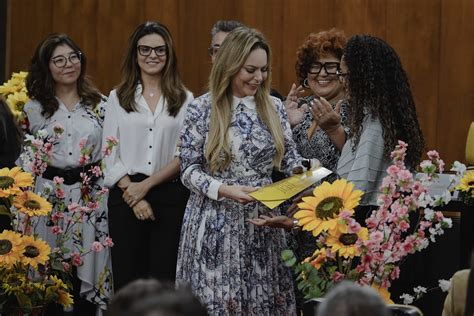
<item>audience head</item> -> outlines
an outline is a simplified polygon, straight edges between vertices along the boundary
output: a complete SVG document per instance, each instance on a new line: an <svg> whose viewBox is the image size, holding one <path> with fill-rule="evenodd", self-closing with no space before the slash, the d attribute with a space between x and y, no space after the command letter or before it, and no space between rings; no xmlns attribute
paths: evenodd
<svg viewBox="0 0 474 316"><path fill-rule="evenodd" d="M326 295L325 299L318 308L317 313L318 316L363 316L368 315L387 316L391 315L386 305L383 300L375 290L367 286L363 287L352 282L344 281L337 285Z"/></svg>
<svg viewBox="0 0 474 316"><path fill-rule="evenodd" d="M295 65L296 73L299 83L307 88L310 88L315 95L324 97L329 101L344 94L343 88L337 77L336 72L339 67L341 58L343 54L343 50L346 42L346 38L343 31L333 28L327 31L322 31L318 33L311 33L297 50L297 60Z"/></svg>
<svg viewBox="0 0 474 316"><path fill-rule="evenodd" d="M222 46L211 71L209 85L212 98L211 115L209 130L209 141L205 152L205 156L210 165L211 173L217 170L223 170L230 162L232 156L226 135L230 122L233 97L242 98L250 96L255 97L255 101L258 115L270 130L276 149L274 160L275 166L279 167L284 150L283 132L279 115L275 110L275 105L269 97L271 81L271 50L266 40L260 32L246 27L239 27L229 33Z"/></svg>
<svg viewBox="0 0 474 316"><path fill-rule="evenodd" d="M179 76L177 58L171 34L166 26L158 22L152 21L148 21L138 26L130 37L128 42L128 46L122 68L122 80L117 89L117 93L120 101L120 105L128 112L135 110L135 91L138 83L142 81L144 76L153 77L162 77L160 82L162 92L167 101L170 114L174 116L178 113L180 108L186 97L184 86Z"/></svg>
<svg viewBox="0 0 474 316"><path fill-rule="evenodd" d="M342 60L339 78L348 90L349 96L349 105L348 112L351 131L349 136L355 138L354 146L357 146L362 130L362 123L366 115L379 118L383 129L384 141L384 151L387 158L400 139L408 143L407 164L411 167L416 167L420 160L424 145L422 133L417 117L415 105L407 77L400 60L394 49L383 40L369 35L356 35L348 40Z"/></svg>
<svg viewBox="0 0 474 316"><path fill-rule="evenodd" d="M213 64L216 57L217 52L222 44L226 36L232 31L238 27L244 26L243 24L237 21L229 20L218 20L213 26L211 30L211 45L208 50L211 57Z"/></svg>
<svg viewBox="0 0 474 316"><path fill-rule="evenodd" d="M182 287L177 288L172 284L162 283L154 279L140 279L130 283L118 291L112 299L107 312L107 316L204 316L208 315L206 309L192 293L190 289Z"/></svg>
<svg viewBox="0 0 474 316"><path fill-rule="evenodd" d="M43 107L43 115L50 116L58 109L59 104L55 97L57 86L75 86L84 103L91 106L95 106L100 100L100 95L87 78L85 74L87 63L87 58L85 54L73 40L65 34L54 33L49 35L38 45L32 58L26 82L29 97L39 101Z"/></svg>

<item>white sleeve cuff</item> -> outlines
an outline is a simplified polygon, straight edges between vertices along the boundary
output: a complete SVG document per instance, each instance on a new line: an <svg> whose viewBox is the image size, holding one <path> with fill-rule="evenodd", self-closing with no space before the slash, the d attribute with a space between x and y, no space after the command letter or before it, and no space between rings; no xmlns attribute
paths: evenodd
<svg viewBox="0 0 474 316"><path fill-rule="evenodd" d="M118 181L128 173L126 169L122 168L121 164L117 164L117 165L108 170L105 171L104 180L104 185L107 187L111 188L115 186ZM108 168L107 166L106 169Z"/></svg>
<svg viewBox="0 0 474 316"><path fill-rule="evenodd" d="M210 199L222 201L224 198L218 198L218 192L219 188L223 183L217 180L212 180L210 184L207 193L207 195Z"/></svg>

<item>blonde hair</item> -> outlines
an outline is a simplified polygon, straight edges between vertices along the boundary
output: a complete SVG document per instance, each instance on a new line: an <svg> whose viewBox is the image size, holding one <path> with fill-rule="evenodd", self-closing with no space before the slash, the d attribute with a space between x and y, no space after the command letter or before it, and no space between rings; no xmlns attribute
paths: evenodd
<svg viewBox="0 0 474 316"><path fill-rule="evenodd" d="M274 103L270 98L271 74L271 50L263 35L257 31L246 27L239 27L232 31L223 42L211 71L209 85L212 102L207 146L205 152L205 157L209 165L211 173L222 171L230 164L232 155L227 134L231 121L231 111L233 98L231 82L241 69L252 51L259 48L266 50L268 61L268 72L267 79L258 88L255 97L256 107L258 116L270 131L276 148L276 153L272 163L279 168L284 154L284 138L281 120Z"/></svg>

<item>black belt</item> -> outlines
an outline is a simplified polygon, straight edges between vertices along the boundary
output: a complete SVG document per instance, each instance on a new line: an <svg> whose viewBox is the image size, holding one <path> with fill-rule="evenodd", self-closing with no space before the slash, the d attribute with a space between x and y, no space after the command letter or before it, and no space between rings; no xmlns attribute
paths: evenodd
<svg viewBox="0 0 474 316"><path fill-rule="evenodd" d="M82 181L80 174L88 171L92 168L96 166L100 166L101 161L96 162L84 166L73 168L67 169L63 169L51 166L48 166L46 170L41 176L46 179L53 180L56 176L64 179L64 184L71 185ZM92 182L95 182L98 178L94 175L88 174L89 177L91 177Z"/></svg>

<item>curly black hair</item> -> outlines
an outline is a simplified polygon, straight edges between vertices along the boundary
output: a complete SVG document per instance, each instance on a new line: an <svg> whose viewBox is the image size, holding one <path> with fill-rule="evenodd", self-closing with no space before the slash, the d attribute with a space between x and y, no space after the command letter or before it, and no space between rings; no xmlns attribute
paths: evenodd
<svg viewBox="0 0 474 316"><path fill-rule="evenodd" d="M380 120L383 129L384 147L384 153L388 158L400 139L408 144L406 163L414 169L420 161L424 145L424 140L417 116L415 104L406 73L397 54L391 46L381 39L367 35L356 35L349 39L345 48L343 59L347 66L348 70L346 86L349 90L349 102L350 106L348 110L350 133L349 137L354 139L354 151L361 137L363 119L367 114Z"/></svg>

